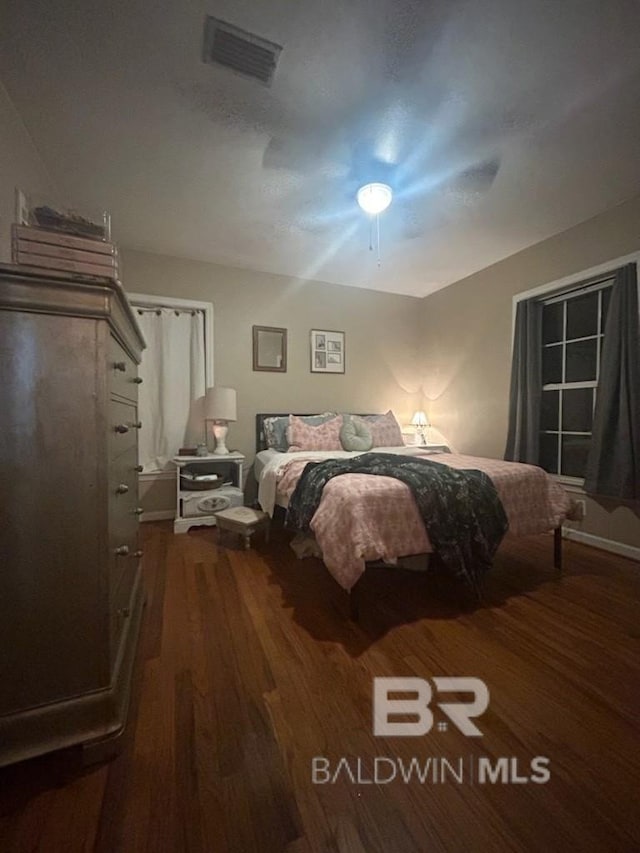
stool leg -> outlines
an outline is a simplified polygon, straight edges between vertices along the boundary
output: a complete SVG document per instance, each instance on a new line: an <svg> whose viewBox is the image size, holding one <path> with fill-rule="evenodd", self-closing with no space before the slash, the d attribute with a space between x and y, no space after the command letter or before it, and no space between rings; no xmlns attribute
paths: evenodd
<svg viewBox="0 0 640 853"><path fill-rule="evenodd" d="M265 542L268 544L270 540L270 522L269 520L266 524L265 535Z"/></svg>
<svg viewBox="0 0 640 853"><path fill-rule="evenodd" d="M250 548L250 539L251 537L250 533L245 533L244 536L244 546L245 550L249 550Z"/></svg>

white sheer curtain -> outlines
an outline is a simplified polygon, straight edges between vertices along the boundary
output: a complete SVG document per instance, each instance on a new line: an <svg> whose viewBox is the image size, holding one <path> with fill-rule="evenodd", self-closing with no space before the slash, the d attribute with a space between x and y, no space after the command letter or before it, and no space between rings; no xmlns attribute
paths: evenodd
<svg viewBox="0 0 640 853"><path fill-rule="evenodd" d="M140 387L139 410L142 427L139 434L139 463L144 466L144 472L161 471L169 467L168 462L181 446L195 446L205 440L203 404L205 391L205 340L203 311L168 308L136 308L136 313L147 347L143 352L139 373L143 381Z"/></svg>

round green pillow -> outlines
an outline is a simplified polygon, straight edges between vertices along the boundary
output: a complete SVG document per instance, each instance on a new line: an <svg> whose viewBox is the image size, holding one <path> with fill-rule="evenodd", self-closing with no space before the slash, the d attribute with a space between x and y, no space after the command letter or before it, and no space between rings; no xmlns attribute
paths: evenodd
<svg viewBox="0 0 640 853"><path fill-rule="evenodd" d="M340 441L344 450L349 451L367 451L371 449L373 445L373 439L370 431L364 422L360 418L355 419L348 416L344 416L343 425L340 431Z"/></svg>

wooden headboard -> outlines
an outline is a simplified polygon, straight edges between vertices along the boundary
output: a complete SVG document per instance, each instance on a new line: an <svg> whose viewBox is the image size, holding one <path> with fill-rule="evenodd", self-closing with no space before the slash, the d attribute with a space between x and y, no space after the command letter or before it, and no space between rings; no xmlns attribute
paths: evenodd
<svg viewBox="0 0 640 853"><path fill-rule="evenodd" d="M275 417L287 417L291 413L288 412L284 413L256 413L256 453L268 448L265 437L263 423L266 418ZM309 413L294 413L293 414L298 417L308 417L318 414L317 412ZM366 417L375 416L379 413L372 413L366 414L354 413L361 417Z"/></svg>

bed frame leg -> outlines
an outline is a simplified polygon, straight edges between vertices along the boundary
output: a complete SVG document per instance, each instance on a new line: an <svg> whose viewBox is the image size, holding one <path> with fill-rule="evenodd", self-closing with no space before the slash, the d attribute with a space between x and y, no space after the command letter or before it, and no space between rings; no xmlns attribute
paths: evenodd
<svg viewBox="0 0 640 853"><path fill-rule="evenodd" d="M562 527L560 525L554 529L554 566L560 575L562 572Z"/></svg>
<svg viewBox="0 0 640 853"><path fill-rule="evenodd" d="M350 620L356 623L359 622L359 597L360 599L359 590L360 582L358 581L351 589L348 594L349 596L349 616Z"/></svg>

